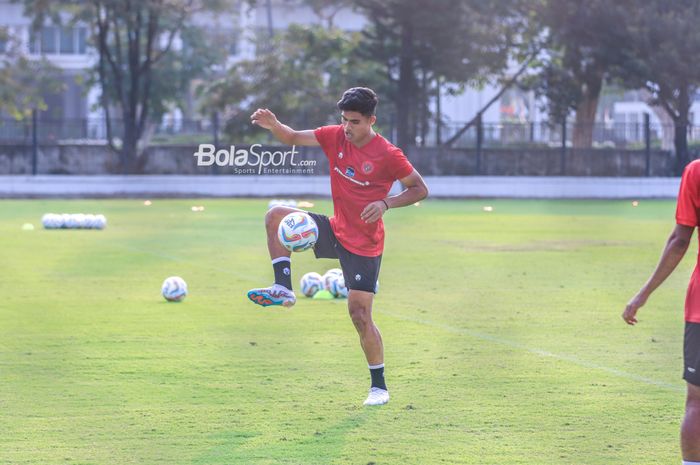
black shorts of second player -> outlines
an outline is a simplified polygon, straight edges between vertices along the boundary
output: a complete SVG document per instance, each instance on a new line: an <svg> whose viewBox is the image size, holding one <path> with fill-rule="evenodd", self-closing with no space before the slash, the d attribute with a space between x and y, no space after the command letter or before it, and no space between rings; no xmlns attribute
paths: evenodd
<svg viewBox="0 0 700 465"><path fill-rule="evenodd" d="M339 259L345 281L346 288L350 289L376 293L376 285L378 278L382 256L368 257L355 254L347 250L337 239L330 224L329 218L324 215L308 212L315 221L319 230L319 236L314 248L315 258L324 258Z"/></svg>
<svg viewBox="0 0 700 465"><path fill-rule="evenodd" d="M689 383L700 387L700 323L696 323L686 322L685 326L684 345L684 371L683 378Z"/></svg>

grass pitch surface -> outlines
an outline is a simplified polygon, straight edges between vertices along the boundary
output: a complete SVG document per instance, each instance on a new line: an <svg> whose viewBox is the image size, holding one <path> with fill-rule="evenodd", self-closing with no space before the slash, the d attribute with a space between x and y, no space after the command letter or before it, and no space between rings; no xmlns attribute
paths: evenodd
<svg viewBox="0 0 700 465"><path fill-rule="evenodd" d="M266 200L156 200L147 208L140 200L0 201L0 464L234 464L253 465L404 464L665 464L679 462L677 437L684 399L682 372L683 298L697 249L694 243L680 267L641 311L638 327L630 328L619 318L625 304L653 270L673 222L673 201L643 201L636 208L626 201L429 201L386 214L387 238L374 317L384 336L391 403L380 408L362 408L369 382L368 371L343 300L317 301L301 297L293 310L257 307L246 300L246 290L272 282L263 224ZM41 229L40 218L45 212L104 213L109 221L105 231ZM191 293L181 304L166 303L159 294L161 282L171 274L184 277ZM317 260L308 252L293 256L293 281L308 271L323 272L338 265L333 260ZM319 201L312 211L331 214L330 202ZM20 230L27 221L38 226L33 232ZM192 205L205 205L204 212L191 212Z"/></svg>

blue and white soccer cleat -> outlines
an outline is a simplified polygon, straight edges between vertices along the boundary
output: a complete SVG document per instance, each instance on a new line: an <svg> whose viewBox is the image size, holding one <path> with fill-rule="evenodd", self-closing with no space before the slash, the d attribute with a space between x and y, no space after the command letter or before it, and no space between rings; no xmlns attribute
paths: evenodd
<svg viewBox="0 0 700 465"><path fill-rule="evenodd" d="M264 307L276 305L280 305L288 308L293 306L296 302L296 298L294 293L284 287L277 284L274 284L273 286L265 288L258 288L250 290L247 295L250 300L255 303Z"/></svg>
<svg viewBox="0 0 700 465"><path fill-rule="evenodd" d="M377 387L372 387L369 392L368 398L364 401L364 405L368 406L383 405L389 402L389 395L388 391Z"/></svg>

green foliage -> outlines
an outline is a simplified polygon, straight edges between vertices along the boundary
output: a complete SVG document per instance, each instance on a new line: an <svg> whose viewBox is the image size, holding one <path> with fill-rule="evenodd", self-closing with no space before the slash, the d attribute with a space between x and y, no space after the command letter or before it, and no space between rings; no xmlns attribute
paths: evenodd
<svg viewBox="0 0 700 465"><path fill-rule="evenodd" d="M360 35L333 29L292 25L289 29L271 39L262 36L257 39L256 45L259 52L255 59L240 62L233 66L226 76L201 89L204 113L219 111L224 115L226 136L233 142L251 142L268 135L250 124L249 116L257 108L269 108L286 124L297 129L307 129L338 121L336 103L346 88L357 86L373 87L380 95L378 130L389 121L382 117L386 108L382 106L384 83L381 66L359 57Z"/></svg>
<svg viewBox="0 0 700 465"><path fill-rule="evenodd" d="M414 145L419 130L425 132L430 114L428 104L436 95L435 83L439 78L449 90L459 93L467 85L478 86L503 74L508 64L508 58L519 48L514 45L517 36L523 32L522 15L516 0L508 0L496 2L445 0L359 0L356 4L369 21L361 51L366 58L383 66L391 86L390 96L395 106L399 145Z"/></svg>
<svg viewBox="0 0 700 465"><path fill-rule="evenodd" d="M57 92L63 89L60 71L45 58L37 59L31 59L23 52L19 40L9 34L6 28L0 28L0 43L5 47L0 52L0 111L8 114L18 120L30 117L33 110L46 110L46 105L42 95L48 92Z"/></svg>
<svg viewBox="0 0 700 465"><path fill-rule="evenodd" d="M594 0L583 2L576 0L545 0L532 3L533 22L544 37L546 49L534 65L536 71L525 83L525 87L535 90L538 95L545 96L548 111L552 120L561 122L572 110L576 112L585 100L597 100L605 80L613 77L616 70L624 67L632 46L632 39L628 30L629 26L630 10L636 8L629 1L611 2L603 0Z"/></svg>
<svg viewBox="0 0 700 465"><path fill-rule="evenodd" d="M638 3L638 7L633 11L631 30L635 45L630 63L621 73L621 80L629 87L646 89L651 95L650 103L662 106L674 122L674 144L677 157L677 171L680 172L689 160L687 136L691 104L700 86L700 62L695 58L700 47L700 31L697 26L700 21L700 3L690 0L680 0L672 2L657 0L645 0Z"/></svg>
<svg viewBox="0 0 700 465"><path fill-rule="evenodd" d="M119 154L121 170L126 173L138 172L143 163L144 136L150 122L164 113L168 105L176 102L193 77L205 77L212 63L222 61L222 57L209 50L197 28L187 29L189 22L195 18L197 13L217 11L232 2L225 0L98 0L90 2L22 0L26 11L33 19L36 27L49 19L58 25L63 21L87 23L92 31L92 44L97 53L94 81L98 83L102 92L100 104L107 118L107 139L110 147ZM172 53L179 48L172 45L179 41L186 44L180 53ZM117 132L115 119L120 122Z"/></svg>

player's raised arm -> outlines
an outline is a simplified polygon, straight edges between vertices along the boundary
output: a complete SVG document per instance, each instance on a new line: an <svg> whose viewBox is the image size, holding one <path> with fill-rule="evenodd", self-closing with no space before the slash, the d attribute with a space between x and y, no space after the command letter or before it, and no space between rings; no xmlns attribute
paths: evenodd
<svg viewBox="0 0 700 465"><path fill-rule="evenodd" d="M281 142L288 145L307 146L320 146L317 140L313 130L307 130L297 131L284 124L280 123L275 114L268 109L257 109L251 116L251 123L259 126L270 131L275 138Z"/></svg>

